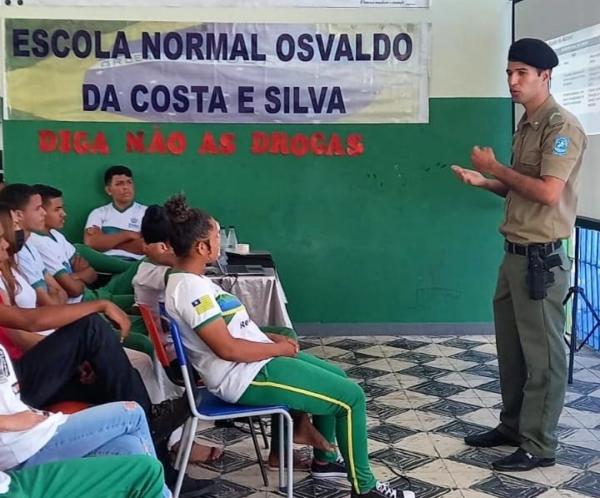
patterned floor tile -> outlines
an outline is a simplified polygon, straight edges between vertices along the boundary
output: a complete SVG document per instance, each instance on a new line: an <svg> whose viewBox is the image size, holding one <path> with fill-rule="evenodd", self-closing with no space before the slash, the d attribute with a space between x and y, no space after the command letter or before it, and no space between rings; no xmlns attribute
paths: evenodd
<svg viewBox="0 0 600 498"><path fill-rule="evenodd" d="M460 420L456 420L448 424L437 428L434 432L442 434L450 435L461 438L482 432L488 431L490 429L487 427L478 425L467 422Z"/></svg>
<svg viewBox="0 0 600 498"><path fill-rule="evenodd" d="M438 498L447 494L449 490L447 487L440 486L415 478L410 478L410 489L406 485L406 481L400 478L398 478L391 481L392 486L404 486L404 488L412 490L417 498Z"/></svg>
<svg viewBox="0 0 600 498"><path fill-rule="evenodd" d="M386 343L387 346L405 350L413 350L418 349L431 343L428 342L413 340L405 338L400 338L393 341Z"/></svg>
<svg viewBox="0 0 600 498"><path fill-rule="evenodd" d="M197 435L204 439L214 442L220 445L224 445L228 446L248 438L248 433L239 429L236 427L214 427L198 432Z"/></svg>
<svg viewBox="0 0 600 498"><path fill-rule="evenodd" d="M458 337L454 337L439 343L446 346L462 349L471 349L486 344L479 341Z"/></svg>
<svg viewBox="0 0 600 498"><path fill-rule="evenodd" d="M433 367L422 365L416 365L409 368L402 370L398 372L403 375L408 375L416 377L423 379L434 379L443 375L447 375L451 372L449 370L441 369Z"/></svg>
<svg viewBox="0 0 600 498"><path fill-rule="evenodd" d="M473 374L478 376L482 376L494 378L499 378L499 372L498 368L489 364L483 364L468 369L461 372L464 374Z"/></svg>
<svg viewBox="0 0 600 498"><path fill-rule="evenodd" d="M456 486L461 489L469 488L476 483L484 480L492 475L492 471L488 469L467 464L451 460L443 460L446 467L455 482Z"/></svg>
<svg viewBox="0 0 600 498"><path fill-rule="evenodd" d="M488 428L492 428L497 426L499 422L499 418L497 413L494 413L491 409L487 408L480 408L479 410L463 415L459 417L461 420L487 427Z"/></svg>
<svg viewBox="0 0 600 498"><path fill-rule="evenodd" d="M356 366L345 372L349 377L368 380L385 375L389 374L389 371L371 368L363 366Z"/></svg>
<svg viewBox="0 0 600 498"><path fill-rule="evenodd" d="M585 472L566 483L562 486L564 489L571 490L584 494L591 497L600 497L600 473L592 472Z"/></svg>
<svg viewBox="0 0 600 498"><path fill-rule="evenodd" d="M443 415L454 417L467 414L480 409L480 406L476 405L458 402L450 399L442 399L434 403L420 407L420 410L434 412Z"/></svg>
<svg viewBox="0 0 600 498"><path fill-rule="evenodd" d="M565 405L565 406L579 410L583 410L600 414L600 398L596 397L588 396L583 396Z"/></svg>
<svg viewBox="0 0 600 498"><path fill-rule="evenodd" d="M223 454L223 455L219 460L211 462L206 462L199 465L206 469L224 474L236 471L252 465L256 465L256 457L252 458L226 449Z"/></svg>
<svg viewBox="0 0 600 498"><path fill-rule="evenodd" d="M463 445L463 451L450 456L449 459L455 461L482 468L489 469L492 463L493 462L513 452L514 448L507 447L487 448L476 448Z"/></svg>
<svg viewBox="0 0 600 498"><path fill-rule="evenodd" d="M376 359L376 357L364 354L360 352L356 351L350 351L338 356L331 358L332 360L349 364L354 365L362 365L370 362Z"/></svg>
<svg viewBox="0 0 600 498"><path fill-rule="evenodd" d="M299 498L347 498L349 494L348 490L332 481L320 480L315 480L310 477L308 477L303 480L294 484L294 497Z"/></svg>
<svg viewBox="0 0 600 498"><path fill-rule="evenodd" d="M457 486L452 476L444 464L443 459L437 459L427 464L423 465L418 468L408 472L405 476L410 479L415 478L434 485L446 488L453 488Z"/></svg>
<svg viewBox="0 0 600 498"><path fill-rule="evenodd" d="M556 461L560 464L584 470L600 462L600 452L583 448L578 446L560 443L557 452Z"/></svg>
<svg viewBox="0 0 600 498"><path fill-rule="evenodd" d="M438 344L431 344L419 349L419 353L420 352L428 354L432 354L438 357L454 357L454 355L465 354L465 350L458 348L451 347ZM462 357L457 359L463 359Z"/></svg>
<svg viewBox="0 0 600 498"><path fill-rule="evenodd" d="M396 442L409 436L414 435L416 431L390 424L382 424L368 429L368 437L374 440L390 444L396 443Z"/></svg>
<svg viewBox="0 0 600 498"><path fill-rule="evenodd" d="M581 394L586 395L595 391L599 389L600 385L594 382L588 382L581 380L575 379L572 384L567 385L567 391Z"/></svg>
<svg viewBox="0 0 600 498"><path fill-rule="evenodd" d="M450 357L457 359L472 362L479 364L484 364L493 360L497 357L492 354L474 350L470 350L466 351L462 351Z"/></svg>
<svg viewBox="0 0 600 498"><path fill-rule="evenodd" d="M404 412L408 410L408 408L400 408L377 402L378 401L373 401L367 404L367 412L368 416L379 419L384 421L394 416Z"/></svg>
<svg viewBox="0 0 600 498"><path fill-rule="evenodd" d="M548 490L548 487L541 485L522 479L501 474L496 474L472 486L472 489L476 489L495 496L503 498L533 498L537 497Z"/></svg>
<svg viewBox="0 0 600 498"><path fill-rule="evenodd" d="M429 362L434 360L438 357L428 354L410 350L410 351L403 352L395 355L390 358L392 358L420 364Z"/></svg>
<svg viewBox="0 0 600 498"><path fill-rule="evenodd" d="M406 450L394 447L379 451L370 454L370 458L400 471L409 471L431 462L434 461L434 458Z"/></svg>
<svg viewBox="0 0 600 498"><path fill-rule="evenodd" d="M377 384L369 382L362 382L361 386L367 398L379 398L386 395L398 390L395 388L377 385Z"/></svg>
<svg viewBox="0 0 600 498"><path fill-rule="evenodd" d="M410 391L417 392L428 395L431 395L444 398L458 394L466 390L466 388L464 387L444 383L433 380L413 386L409 388Z"/></svg>
<svg viewBox="0 0 600 498"><path fill-rule="evenodd" d="M501 387L500 382L499 380L496 380L477 386L477 390L481 390L498 394L502 393L501 392Z"/></svg>
<svg viewBox="0 0 600 498"><path fill-rule="evenodd" d="M202 494L203 498L219 498L226 496L229 498L243 498L255 493L254 489L231 482L225 479L218 479L213 482L209 492Z"/></svg>

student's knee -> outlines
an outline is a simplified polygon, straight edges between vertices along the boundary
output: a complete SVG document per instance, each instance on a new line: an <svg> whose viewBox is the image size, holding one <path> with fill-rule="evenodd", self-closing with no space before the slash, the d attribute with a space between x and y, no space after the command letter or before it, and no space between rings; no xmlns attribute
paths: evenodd
<svg viewBox="0 0 600 498"><path fill-rule="evenodd" d="M365 394L361 386L353 381L348 379L344 384L344 391L346 400L351 406L356 407L366 407L366 399Z"/></svg>

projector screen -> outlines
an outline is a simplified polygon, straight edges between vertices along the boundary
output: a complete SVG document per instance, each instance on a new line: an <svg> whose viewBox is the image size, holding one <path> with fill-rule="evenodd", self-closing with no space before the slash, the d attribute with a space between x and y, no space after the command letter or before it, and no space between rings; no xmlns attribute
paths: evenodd
<svg viewBox="0 0 600 498"><path fill-rule="evenodd" d="M578 216L600 222L600 0L522 0L516 5L515 20L515 39L526 37L540 38L548 42L556 51L559 57L560 64L553 72L551 91L558 102L576 115L583 125L588 135L588 144L579 180L579 193Z"/></svg>

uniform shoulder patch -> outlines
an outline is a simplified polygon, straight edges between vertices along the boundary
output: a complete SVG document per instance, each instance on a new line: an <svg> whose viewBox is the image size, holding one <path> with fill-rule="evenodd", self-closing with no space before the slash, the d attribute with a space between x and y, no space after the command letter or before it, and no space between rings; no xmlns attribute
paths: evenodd
<svg viewBox="0 0 600 498"><path fill-rule="evenodd" d="M555 126L564 124L565 120L565 119L561 112L557 111L553 111L550 115L548 119L548 122L550 126Z"/></svg>
<svg viewBox="0 0 600 498"><path fill-rule="evenodd" d="M563 136L559 136L555 138L553 149L553 154L557 156L565 156L568 151L570 140L568 137Z"/></svg>
<svg viewBox="0 0 600 498"><path fill-rule="evenodd" d="M198 315L205 313L215 307L209 295L204 295L194 300L191 304L194 309Z"/></svg>

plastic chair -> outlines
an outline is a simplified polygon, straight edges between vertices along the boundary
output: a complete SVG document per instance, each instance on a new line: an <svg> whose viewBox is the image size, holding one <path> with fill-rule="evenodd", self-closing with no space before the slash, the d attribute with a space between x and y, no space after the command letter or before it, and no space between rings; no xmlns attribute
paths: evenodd
<svg viewBox="0 0 600 498"><path fill-rule="evenodd" d="M169 359L161 339L157 324L151 309L148 305L138 303L137 305L140 311L145 326L148 331L158 359L160 363L166 370L171 380L177 384L181 385L181 379L177 379L173 378L173 373L170 368L170 364ZM269 448L265 427L260 417L258 421L265 449ZM268 477L261 460L261 472L265 485L268 486ZM250 417L249 421L251 432L255 446L257 445L255 433L253 429L253 421ZM166 316L166 312L161 302L160 309L161 315Z"/></svg>
<svg viewBox="0 0 600 498"><path fill-rule="evenodd" d="M209 392L206 388L196 388L192 382L185 351L181 337L179 326L175 320L169 318L169 324L178 362L180 366L183 378L191 415L185 425L180 446L175 463L175 467L179 472L173 496L179 498L179 495L189 459L194 438L199 420L215 421L219 420L279 415L280 420L279 429L280 434L279 445L279 452L281 458L285 453L285 459L280 458L279 473L279 490L286 493L288 498L293 498L293 421L286 406L279 405L265 406L246 406L227 403ZM261 465L262 460L254 437L255 448ZM284 476L287 466L287 473L286 486L284 486ZM287 433L285 434L286 444L284 444L284 424L287 428Z"/></svg>

